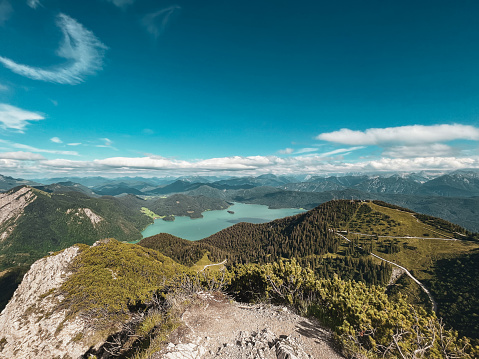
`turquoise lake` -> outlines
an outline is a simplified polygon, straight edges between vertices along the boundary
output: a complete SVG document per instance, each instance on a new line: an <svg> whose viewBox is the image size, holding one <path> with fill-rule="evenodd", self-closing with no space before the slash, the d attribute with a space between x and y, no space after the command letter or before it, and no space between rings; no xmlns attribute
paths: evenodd
<svg viewBox="0 0 479 359"><path fill-rule="evenodd" d="M171 222L164 221L156 218L154 224L150 225L142 232L143 238L151 236L160 233L168 233L188 240L195 241L209 236L221 230L240 222L259 223L263 223L304 212L304 210L300 209L287 208L283 209L270 209L266 206L262 205L236 203L225 210L219 210L202 212L204 218L194 219L187 217L176 217L175 221ZM227 210L233 211L234 214L227 213Z"/></svg>

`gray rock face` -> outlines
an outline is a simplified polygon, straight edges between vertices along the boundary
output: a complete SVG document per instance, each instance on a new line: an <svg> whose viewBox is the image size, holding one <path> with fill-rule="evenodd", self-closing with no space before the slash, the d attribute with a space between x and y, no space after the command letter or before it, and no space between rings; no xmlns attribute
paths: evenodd
<svg viewBox="0 0 479 359"><path fill-rule="evenodd" d="M62 358L68 353L70 358L79 358L88 348L79 338L84 336L86 330L85 323L79 318L66 321L66 310L53 310L61 298L52 293L63 284L71 273L68 271L68 267L80 250L76 247L70 247L59 254L41 259L34 263L26 275L10 301L0 315L0 340L3 344L0 348L0 358L14 358L18 359L43 358L48 359L56 357Z"/></svg>
<svg viewBox="0 0 479 359"><path fill-rule="evenodd" d="M170 343L161 358L166 359L193 359L206 358L229 359L243 359L247 358L256 359L308 359L313 358L306 354L296 340L290 336L278 338L274 333L267 328L259 332L241 332L237 338L235 343L225 343L215 352L206 353L205 347L208 344L209 338L202 340L199 338L193 343L175 345Z"/></svg>
<svg viewBox="0 0 479 359"><path fill-rule="evenodd" d="M30 187L23 187L18 190L0 194L0 241L4 241L13 231L16 225L16 222L20 217L27 206L37 198Z"/></svg>

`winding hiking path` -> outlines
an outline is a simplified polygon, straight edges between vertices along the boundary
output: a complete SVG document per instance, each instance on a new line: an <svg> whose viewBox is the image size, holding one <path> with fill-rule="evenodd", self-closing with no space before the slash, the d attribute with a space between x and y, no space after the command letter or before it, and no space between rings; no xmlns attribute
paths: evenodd
<svg viewBox="0 0 479 359"><path fill-rule="evenodd" d="M431 302L433 311L436 312L437 310L437 304L429 290L418 280L405 268L397 264L379 256L371 252L369 252L370 255L397 267L403 270L412 280L418 284L421 288L428 296ZM352 243L352 241L350 240L345 236L337 231L334 232L334 233L347 241ZM359 248L364 250L361 246L357 245L354 245ZM416 238L414 237L407 237L410 238Z"/></svg>
<svg viewBox="0 0 479 359"><path fill-rule="evenodd" d="M200 271L203 271L207 268L213 266L222 265L226 264L227 260L226 258L225 260L220 263L214 263L203 266L205 267Z"/></svg>
<svg viewBox="0 0 479 359"><path fill-rule="evenodd" d="M438 240L455 241L459 240L455 238L448 238L440 237L442 238L436 237L427 237L407 236L399 236L383 235L379 235L367 234L356 232L348 232L351 234L359 235L363 236L372 237L384 238L401 239L417 239L434 240Z"/></svg>

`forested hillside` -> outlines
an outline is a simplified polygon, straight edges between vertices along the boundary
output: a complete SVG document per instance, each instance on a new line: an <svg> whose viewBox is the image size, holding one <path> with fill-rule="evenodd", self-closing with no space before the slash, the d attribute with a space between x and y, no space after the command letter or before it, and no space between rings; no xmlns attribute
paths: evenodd
<svg viewBox="0 0 479 359"><path fill-rule="evenodd" d="M219 210L228 208L231 205L226 200L213 198L200 195L196 196L192 196L181 194L176 194L159 198L157 197L146 199L131 194L126 196L116 197L116 199L130 208L140 211L142 208L146 208L154 213L157 217L176 216L187 216L191 218L203 218L202 212L210 210Z"/></svg>
<svg viewBox="0 0 479 359"><path fill-rule="evenodd" d="M99 239L107 237L113 237L122 241L140 239L141 235L140 231L153 221L140 212L126 206L113 197L91 198L79 192L55 193L48 193L35 189L29 189L35 197L24 209L22 213L11 223L3 223L13 228L11 232L0 244L0 252L3 256L0 263L0 269L14 265L29 264L51 251L56 251L70 246L76 243L92 244Z"/></svg>

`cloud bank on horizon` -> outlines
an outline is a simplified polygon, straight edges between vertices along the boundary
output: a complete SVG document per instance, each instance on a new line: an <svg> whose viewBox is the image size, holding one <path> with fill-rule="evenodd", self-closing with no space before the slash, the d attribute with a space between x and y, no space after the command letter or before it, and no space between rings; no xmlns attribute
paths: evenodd
<svg viewBox="0 0 479 359"><path fill-rule="evenodd" d="M4 145L27 150L32 152L8 152L0 153L0 163L11 169L17 164L19 169L25 170L25 161L31 161L29 176L42 173L65 174L71 172L95 175L101 174L120 175L178 175L195 173L208 174L258 175L266 173L283 174L316 173L386 172L433 170L450 170L479 168L479 156L461 156L460 152L445 144L431 142L461 140L478 141L479 127L457 125L407 126L381 129L377 128L360 131L354 131L343 129L333 133L319 134L317 138L323 138L343 144L362 144L362 146L337 149L319 154L312 154L317 148L298 149L295 156L293 151L282 151L286 156L234 156L192 160L181 160L152 155L137 157L110 157L88 161L67 159L47 159L34 153L36 152L75 155L79 154L72 151L50 151L16 143L7 143L3 141ZM395 144L386 149L379 158L365 158L354 161L348 161L343 157L354 151L364 150L368 145L384 145ZM336 133L343 135L348 132L356 134L357 138L336 136ZM60 145L64 142L56 136L49 140ZM404 134L411 131L413 127L415 133L412 139ZM104 137L105 145L95 146L111 146L112 141Z"/></svg>

